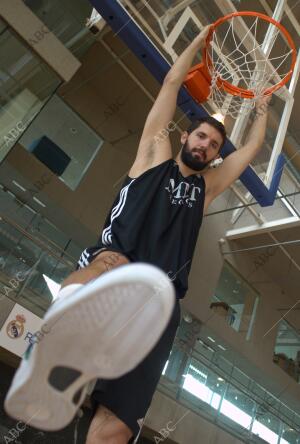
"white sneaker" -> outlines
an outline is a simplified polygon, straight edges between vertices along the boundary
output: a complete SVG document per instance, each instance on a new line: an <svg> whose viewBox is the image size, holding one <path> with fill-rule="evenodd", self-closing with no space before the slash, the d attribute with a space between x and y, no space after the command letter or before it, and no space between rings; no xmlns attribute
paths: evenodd
<svg viewBox="0 0 300 444"><path fill-rule="evenodd" d="M71 295L57 301L46 314L41 331L46 332L39 343L30 346L15 375L5 401L5 410L11 416L39 429L50 431L61 429L70 423L84 400L88 383L96 378L115 379L134 369L149 353L158 341L170 320L175 301L174 289L166 274L156 267L140 263L121 266L80 287Z"/></svg>

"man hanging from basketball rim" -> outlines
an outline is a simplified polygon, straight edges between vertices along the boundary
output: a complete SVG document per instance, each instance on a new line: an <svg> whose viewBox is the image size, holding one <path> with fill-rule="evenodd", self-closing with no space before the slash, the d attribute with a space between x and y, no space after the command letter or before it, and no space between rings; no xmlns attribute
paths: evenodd
<svg viewBox="0 0 300 444"><path fill-rule="evenodd" d="M181 148L174 160L167 128L174 117L178 93L196 55L203 46L209 31L209 25L197 36L176 61L166 76L157 98L147 118L134 162L113 204L97 244L84 250L79 260L77 270L64 281L58 299L51 307L45 318L48 334L37 344L33 345L17 372L7 397L5 407L9 414L43 430L55 430L63 427L71 421L83 400L87 383L92 379L99 378L91 397L95 413L87 437L87 444L132 442L138 435L164 366L168 358L180 319L180 301L186 294L188 287L188 276L197 239L203 216L212 201L235 182L259 152L265 137L267 114L261 112L254 121L245 145L227 157L217 169L210 168L211 163L218 158L226 137L224 125L210 116L195 122L181 136ZM263 97L257 101L256 107L268 104L269 98Z"/></svg>

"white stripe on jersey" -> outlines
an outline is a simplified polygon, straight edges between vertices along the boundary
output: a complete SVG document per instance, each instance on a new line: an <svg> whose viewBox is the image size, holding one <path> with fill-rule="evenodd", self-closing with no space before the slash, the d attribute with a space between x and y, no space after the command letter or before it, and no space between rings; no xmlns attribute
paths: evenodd
<svg viewBox="0 0 300 444"><path fill-rule="evenodd" d="M91 255L91 254L87 252L87 249L85 249L82 254L83 255L83 259L87 259L88 260Z"/></svg>
<svg viewBox="0 0 300 444"><path fill-rule="evenodd" d="M102 237L102 243L106 245L109 245L109 235L111 232L111 227L114 216L122 206L124 193L125 193L125 189L122 189L121 193L120 194L120 199L117 205L112 209L111 214L110 225L103 230Z"/></svg>
<svg viewBox="0 0 300 444"><path fill-rule="evenodd" d="M112 208L111 214L110 225L106 228L103 230L102 237L102 242L104 245L108 245L112 243L112 238L111 229L113 221L120 215L125 205L130 185L134 182L134 178L129 184L122 189L120 193L120 197L119 201L113 209Z"/></svg>
<svg viewBox="0 0 300 444"><path fill-rule="evenodd" d="M88 265L89 265L89 263L88 259L89 255L86 251L87 250L84 250L81 255L78 262L81 267L83 268Z"/></svg>

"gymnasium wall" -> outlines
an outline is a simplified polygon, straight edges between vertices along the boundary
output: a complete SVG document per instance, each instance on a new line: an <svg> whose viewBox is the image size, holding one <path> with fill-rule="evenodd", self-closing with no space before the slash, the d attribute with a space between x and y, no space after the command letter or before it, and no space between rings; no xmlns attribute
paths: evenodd
<svg viewBox="0 0 300 444"><path fill-rule="evenodd" d="M152 104L151 96L156 97L159 87L150 75L121 42L109 33L104 39L141 83L139 87L122 67L115 63L113 58L100 43L96 43L87 53L81 67L72 79L59 90L59 95L80 115L82 119L102 137L105 141L92 164L76 190L72 191L55 177L43 189L36 197L40 196L49 201L49 205L40 212L83 247L95 242L114 198L117 193L126 174L134 160L139 140L147 114ZM280 387L288 386L282 399L287 399L291 405L299 408L300 390L299 386L272 362L272 357L276 333L275 329L262 340L266 324L275 323L278 319L277 307L285 303L286 299L278 285L254 284L261 295L252 337L247 343L244 334L237 332L216 316L211 317L209 305L223 265L223 259L219 250L218 241L231 226L229 212L205 218L195 253L190 280L190 290L182 305L219 337L224 338L232 349L241 356L241 365L254 377L264 379L267 388L280 392ZM4 170L20 174L29 181L37 180L48 169L17 143L0 168L1 176ZM197 436L197 433L206 433L210 443L234 443L229 438L198 418L191 430L191 436ZM241 274L246 276L253 263L250 256L244 255L243 258L231 257L227 258ZM209 212L223 209L233 201L232 192L228 190L211 205ZM161 410L155 402L151 411L149 427L163 420ZM175 154L180 148L179 132L175 132L170 135ZM187 127L188 121L178 112L175 119L183 129ZM259 275L262 281L269 280L265 270L261 268ZM281 217L274 206L272 218ZM9 184L8 177L3 174L3 182Z"/></svg>

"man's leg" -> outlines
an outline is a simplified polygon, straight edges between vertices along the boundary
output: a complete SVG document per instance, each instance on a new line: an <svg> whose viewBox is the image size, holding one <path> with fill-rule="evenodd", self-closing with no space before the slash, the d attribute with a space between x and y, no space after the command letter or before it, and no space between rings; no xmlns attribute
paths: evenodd
<svg viewBox="0 0 300 444"><path fill-rule="evenodd" d="M103 406L99 406L94 417L92 421L88 432L86 444L127 444L130 439L133 436L132 432L127 425L116 417L110 410Z"/></svg>
<svg viewBox="0 0 300 444"><path fill-rule="evenodd" d="M51 424L53 430L61 428L70 422L76 411L75 397L80 383L82 387L92 378L105 378L109 381L119 381L125 374L131 374L153 348L166 327L174 305L174 290L168 278L161 270L149 264L134 264L125 266L130 260L123 255L112 251L101 251L97 250L85 252L78 262L83 269L73 272L63 283L63 287L56 301L46 314L44 320L47 327L57 325L45 339L42 346L31 347L16 373L5 402L5 409L13 417L27 421L31 420L34 426L43 429ZM95 400L96 406L104 406L112 411L115 416L110 419L110 428L105 430L105 441L125 444L130 436L139 433L141 416L140 410L128 419L128 405L122 403L120 411L119 391L109 390L103 391L101 387L100 392L108 397L107 402L99 396ZM57 372L61 367L82 369L81 375L67 386L62 397L57 390ZM66 407L61 414L58 407L63 401ZM157 300L150 308L148 304L155 295ZM107 354L111 345L111 369ZM82 346L84 358L75 350ZM31 412L36 410L42 413L33 417ZM101 416L101 409L96 414L95 422ZM102 278L102 274L109 270L113 271ZM96 331L105 339L99 341ZM46 376L54 371L51 380ZM156 329L151 328L156 323ZM118 307L119 302L124 305Z"/></svg>
<svg viewBox="0 0 300 444"><path fill-rule="evenodd" d="M88 266L82 269L76 271L70 274L62 283L61 288L63 288L71 284L85 284L101 275L103 273L117 267L121 265L128 264L129 260L123 255L119 253L110 251L104 251L99 254Z"/></svg>
<svg viewBox="0 0 300 444"><path fill-rule="evenodd" d="M109 410L105 407L99 406L89 428L86 444L100 444L104 443L109 444L127 444L132 435L132 433L128 426L120 420ZM74 272L66 278L62 284L62 288L74 283L79 284L86 284L91 280L99 276L105 272L122 265L129 263L128 259L124 256L122 254L110 251L105 251L96 256L92 263L83 269Z"/></svg>
<svg viewBox="0 0 300 444"><path fill-rule="evenodd" d="M110 442L116 444L127 444L132 434L136 437L138 436L166 362L169 356L177 329L180 322L180 304L178 298L177 300L170 321L160 339L156 345L140 364L131 371L116 379L110 380L106 380L104 384L97 384L91 397L93 404L97 406L102 406L98 410L91 424L86 444L100 444L108 442L107 438L112 431L115 432L115 436L116 440ZM112 415L111 411L115 412L117 419Z"/></svg>

